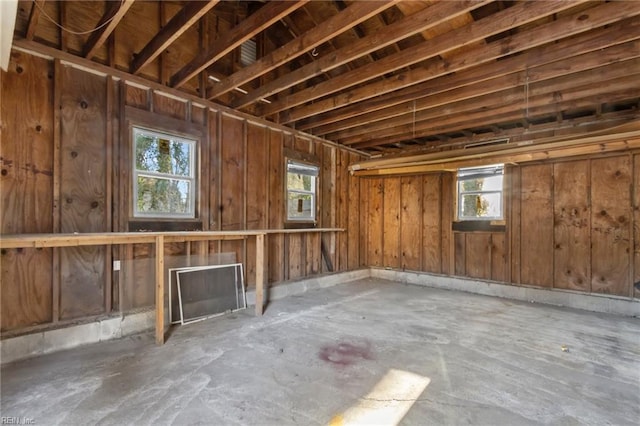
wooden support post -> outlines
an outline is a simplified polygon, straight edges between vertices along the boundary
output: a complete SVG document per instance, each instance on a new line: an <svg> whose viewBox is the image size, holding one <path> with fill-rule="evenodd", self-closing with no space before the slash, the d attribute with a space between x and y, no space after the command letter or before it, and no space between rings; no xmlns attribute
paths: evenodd
<svg viewBox="0 0 640 426"><path fill-rule="evenodd" d="M263 312L264 290L265 273L264 272L264 254L265 234L260 234L256 236L256 293L255 291L256 299L255 312L257 316L262 316Z"/></svg>
<svg viewBox="0 0 640 426"><path fill-rule="evenodd" d="M160 345L164 345L164 274L164 235L160 235L156 237L155 245L156 251L155 273L156 277L156 344Z"/></svg>

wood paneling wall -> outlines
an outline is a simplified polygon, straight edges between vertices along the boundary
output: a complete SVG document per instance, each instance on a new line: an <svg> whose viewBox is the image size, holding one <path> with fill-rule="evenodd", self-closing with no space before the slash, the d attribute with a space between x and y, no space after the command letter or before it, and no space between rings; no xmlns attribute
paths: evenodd
<svg viewBox="0 0 640 426"><path fill-rule="evenodd" d="M446 172L414 176L375 178L362 178L361 190L367 211L364 233L367 237L366 255L368 265L446 274L510 283L615 295L627 297L640 296L632 285L640 279L640 152L506 167L505 198L506 212L504 232L451 232L454 218L455 174Z"/></svg>
<svg viewBox="0 0 640 426"><path fill-rule="evenodd" d="M220 108L203 100L201 106L179 97L20 52L13 52L9 72L2 72L2 144L0 148L0 193L2 197L0 229L3 234L30 233L129 231L139 229L169 230L200 229L204 230L277 229L285 228L285 156L302 156L318 163L321 169L318 196L318 227L345 227L344 233L268 235L267 274L270 284L328 272L355 269L364 264L361 247L361 180L348 174L347 165L362 159L359 155L321 144L310 137ZM154 305L153 246L140 244L131 246L4 250L1 255L2 302L1 331L15 333ZM198 218L194 221L137 221L131 219L131 127L137 125L199 138L199 171ZM255 242L239 240L204 243L166 244L165 251L167 267L202 261L218 253L234 252L238 261L245 261L245 273L249 287L255 284ZM111 271L114 259L121 260L121 271Z"/></svg>

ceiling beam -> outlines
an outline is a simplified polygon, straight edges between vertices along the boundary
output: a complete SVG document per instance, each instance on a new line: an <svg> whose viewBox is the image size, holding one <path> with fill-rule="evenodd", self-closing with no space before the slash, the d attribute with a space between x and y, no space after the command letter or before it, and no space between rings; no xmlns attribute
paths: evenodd
<svg viewBox="0 0 640 426"><path fill-rule="evenodd" d="M222 36L215 40L211 46L205 51L196 56L191 62L186 65L170 78L170 86L176 88L181 86L202 71L239 46L244 42L259 33L290 13L306 4L310 0L300 0L298 1L272 1L267 3L254 13L243 20L237 25Z"/></svg>
<svg viewBox="0 0 640 426"><path fill-rule="evenodd" d="M207 92L206 98L210 99L215 98L230 91L239 86L246 83L307 52L392 6L400 0L378 1L354 2L347 8L283 46L273 51L254 63L244 68L220 82L213 85Z"/></svg>
<svg viewBox="0 0 640 426"><path fill-rule="evenodd" d="M281 100L265 106L263 112L264 117L334 93L435 56L447 51L455 49L504 31L508 29L522 25L551 14L559 12L582 2L584 0L570 0L561 2L529 2L519 3L508 9L481 20L472 23L464 27L446 33L413 47L388 56L379 60L365 69L359 68L336 77L328 81L287 96ZM287 117L287 122L295 121Z"/></svg>
<svg viewBox="0 0 640 426"><path fill-rule="evenodd" d="M417 68L374 83L338 94L330 98L317 101L310 105L287 111L281 115L280 122L289 123L385 94L447 74L480 65L492 60L594 29L622 19L640 14L640 2L617 2L597 5L587 10L563 17L530 30L526 30L479 48L464 52L425 68ZM536 5L547 2L535 2ZM504 11L510 11L513 7Z"/></svg>
<svg viewBox="0 0 640 426"><path fill-rule="evenodd" d="M521 101L495 107L489 107L483 106L475 110L457 114L438 119L416 123L415 129L411 128L400 129L389 135L367 140L351 141L345 145L358 149L398 142L409 139L425 137L443 133L450 133L469 128L478 127L479 123L483 125L504 123L520 120L528 117L529 120L562 111L574 110L582 108L589 108L602 103L615 102L636 98L640 96L640 88L636 85L640 74L636 74L608 82L608 87L592 84L560 92L550 93L530 98L528 112Z"/></svg>
<svg viewBox="0 0 640 426"><path fill-rule="evenodd" d="M203 16L217 4L220 0L210 0L208 1L191 1L178 12L147 44L135 57L131 63L130 67L130 71L133 75L150 63L185 32L191 27Z"/></svg>
<svg viewBox="0 0 640 426"><path fill-rule="evenodd" d="M434 4L423 10L378 30L378 31L336 51L317 59L313 62L290 72L283 76L263 85L232 103L232 107L240 108L264 98L285 90L295 85L338 67L396 42L445 21L458 14L465 13L486 3L486 1L467 0L452 2L442 2Z"/></svg>
<svg viewBox="0 0 640 426"><path fill-rule="evenodd" d="M34 0L30 13L26 31L24 37L27 40L33 40L42 9L46 0Z"/></svg>
<svg viewBox="0 0 640 426"><path fill-rule="evenodd" d="M513 73L528 70L530 81L540 72L547 68L537 68L554 62L561 63L566 59L605 49L640 38L640 20L630 18L605 28L601 28L550 44L533 48L520 55L448 75L443 76L378 97L341 108L329 113L314 117L310 121L295 124L297 129L306 131L313 129L314 135L323 135L375 121L382 118L387 118L406 113L407 109L412 107L415 99L418 111L424 103L423 98L430 98L438 94ZM569 69L576 65L570 64Z"/></svg>
<svg viewBox="0 0 640 426"><path fill-rule="evenodd" d="M476 98L498 92L504 97L504 90L513 89L514 97L523 98L525 85L530 84L530 96L535 96L534 92L542 84L536 84L547 80L541 88L548 90L549 85L556 85L560 76L570 85L580 85L580 78L585 79L583 71L595 69L599 79L603 80L608 78L606 65L614 64L631 59L640 57L640 40L635 40L598 51L559 61L539 67L502 76L421 98L405 104L356 117L351 120L360 119L360 123L356 126L336 132L325 134L327 139L335 141L362 134L370 134L396 126L434 117L434 107L446 108L452 103ZM509 98L504 98L495 102L509 103Z"/></svg>
<svg viewBox="0 0 640 426"><path fill-rule="evenodd" d="M106 2L108 4L108 8L106 12L100 20L95 31L91 33L83 49L83 57L90 59L94 56L99 48L103 45L122 19L126 13L133 4L135 0L124 0L120 1Z"/></svg>

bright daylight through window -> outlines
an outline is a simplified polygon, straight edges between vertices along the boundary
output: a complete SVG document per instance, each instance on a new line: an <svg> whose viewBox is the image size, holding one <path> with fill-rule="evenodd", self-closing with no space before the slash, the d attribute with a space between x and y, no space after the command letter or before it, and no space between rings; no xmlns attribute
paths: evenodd
<svg viewBox="0 0 640 426"><path fill-rule="evenodd" d="M292 221L304 221L308 222L315 221L316 215L316 181L318 174L319 168L313 165L287 160L287 220Z"/></svg>
<svg viewBox="0 0 640 426"><path fill-rule="evenodd" d="M134 160L133 171L134 217L185 218L195 218L195 155L196 141L140 128L133 128L133 156Z"/></svg>
<svg viewBox="0 0 640 426"><path fill-rule="evenodd" d="M464 168L458 170L457 178L458 182L458 220L503 220L503 187L504 165L499 164L484 167Z"/></svg>

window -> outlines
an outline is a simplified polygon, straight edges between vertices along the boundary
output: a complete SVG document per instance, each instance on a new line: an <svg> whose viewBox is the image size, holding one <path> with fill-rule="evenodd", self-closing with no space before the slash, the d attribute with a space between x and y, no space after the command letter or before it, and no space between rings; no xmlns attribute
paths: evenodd
<svg viewBox="0 0 640 426"><path fill-rule="evenodd" d="M459 169L457 174L458 180L458 220L503 220L503 205L502 201L503 195L503 186L504 164L490 166Z"/></svg>
<svg viewBox="0 0 640 426"><path fill-rule="evenodd" d="M304 221L308 222L315 221L316 217L316 184L319 168L313 165L287 160L287 195L287 221Z"/></svg>
<svg viewBox="0 0 640 426"><path fill-rule="evenodd" d="M133 128L133 195L133 217L188 218L195 218L195 157L196 141L140 128Z"/></svg>

